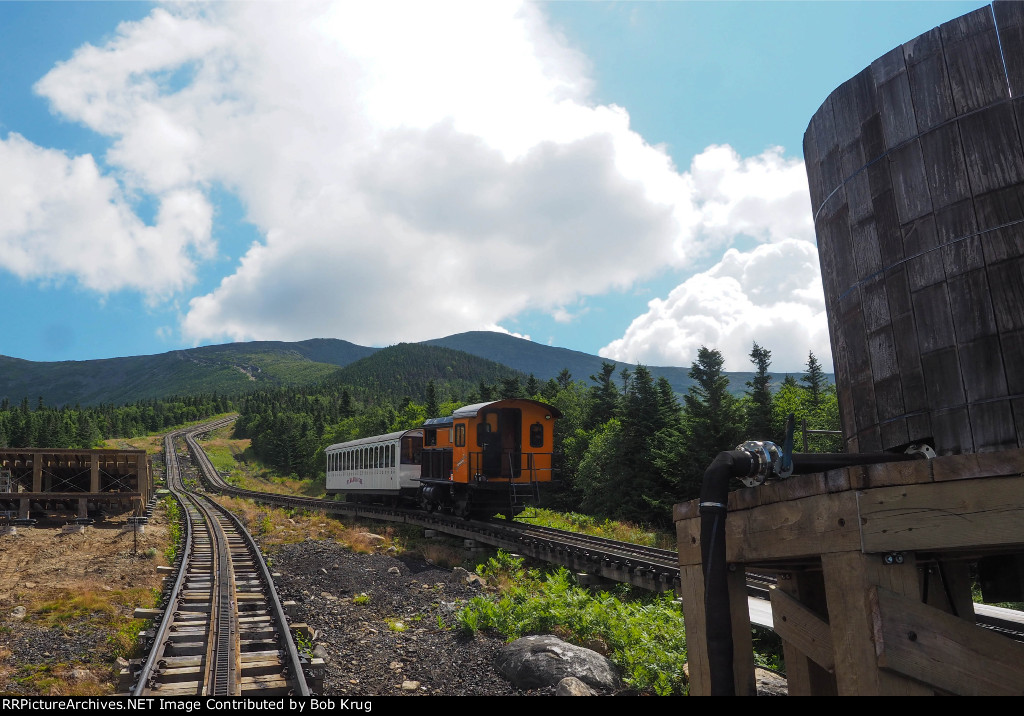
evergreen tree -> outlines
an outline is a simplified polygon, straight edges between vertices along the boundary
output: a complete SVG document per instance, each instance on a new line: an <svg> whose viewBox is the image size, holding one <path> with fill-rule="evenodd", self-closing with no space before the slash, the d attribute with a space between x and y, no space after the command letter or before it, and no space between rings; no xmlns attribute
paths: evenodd
<svg viewBox="0 0 1024 716"><path fill-rule="evenodd" d="M616 369L615 364L603 361L601 373L597 375L591 375L590 378L596 385L591 388L591 411L588 417L586 427L592 429L599 427L609 420L615 415L619 400L620 394L613 380L613 376Z"/></svg>
<svg viewBox="0 0 1024 716"><path fill-rule="evenodd" d="M436 387L434 380L430 380L426 389L426 405L425 409L427 416L431 418L440 417L439 412L440 410Z"/></svg>
<svg viewBox="0 0 1024 716"><path fill-rule="evenodd" d="M684 398L684 437L686 464L682 477L681 494L684 499L691 499L698 496L705 469L720 451L733 449L742 440L743 418L736 399L728 390L729 382L723 371L724 359L719 351L702 346L688 375L695 381Z"/></svg>
<svg viewBox="0 0 1024 716"><path fill-rule="evenodd" d="M807 369L802 378L805 388L808 392L809 407L813 410L817 410L821 406L822 394L827 383L824 373L818 361L812 351L810 351L807 364Z"/></svg>
<svg viewBox="0 0 1024 716"><path fill-rule="evenodd" d="M556 379L558 385L562 390L567 389L572 382L572 376L570 372L567 368L563 368L558 375Z"/></svg>
<svg viewBox="0 0 1024 716"><path fill-rule="evenodd" d="M772 402L771 377L768 372L771 361L771 352L754 342L750 356L751 362L755 364L756 370L753 379L747 383L750 402L747 414L746 433L752 439L766 440L771 438L774 434L772 430Z"/></svg>
<svg viewBox="0 0 1024 716"><path fill-rule="evenodd" d="M494 388L482 380L479 382L479 392L480 402L489 402L493 400Z"/></svg>
<svg viewBox="0 0 1024 716"><path fill-rule="evenodd" d="M501 380L500 392L499 396L502 400L519 398L523 397L523 388L518 376L514 375L509 377L503 378Z"/></svg>
<svg viewBox="0 0 1024 716"><path fill-rule="evenodd" d="M525 387L526 397L533 398L538 395L541 391L540 381L531 373L528 377Z"/></svg>

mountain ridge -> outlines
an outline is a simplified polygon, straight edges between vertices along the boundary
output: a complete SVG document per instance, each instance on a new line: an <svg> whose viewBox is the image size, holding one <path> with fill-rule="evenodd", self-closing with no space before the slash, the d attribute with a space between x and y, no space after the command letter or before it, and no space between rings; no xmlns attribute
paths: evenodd
<svg viewBox="0 0 1024 716"><path fill-rule="evenodd" d="M258 387L298 386L328 379L345 379L344 368L388 349L361 346L341 339L315 338L296 342L270 341L241 342L174 350L152 355L74 361L38 362L0 355L0 398L15 402L27 398L55 406L66 405L126 404L142 400L201 393L242 393ZM547 346L503 333L484 331L472 331L405 345L435 347L469 354L544 381L556 377L566 368L575 380L589 381L590 376L601 372L602 363L613 362L619 371L637 366L565 348ZM678 394L685 394L692 384L688 368L665 366L646 366L655 378L665 377ZM729 372L730 391L742 393L753 372ZM474 378L453 375L453 379L474 382L496 374L494 368L473 362ZM371 366L362 370L381 383L380 370ZM781 382L784 373L772 373L776 382Z"/></svg>

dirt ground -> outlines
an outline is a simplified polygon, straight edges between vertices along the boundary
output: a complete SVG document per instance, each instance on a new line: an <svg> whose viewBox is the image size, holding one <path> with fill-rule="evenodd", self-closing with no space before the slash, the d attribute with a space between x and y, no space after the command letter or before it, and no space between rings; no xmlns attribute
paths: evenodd
<svg viewBox="0 0 1024 716"><path fill-rule="evenodd" d="M40 521L34 528L18 527L15 534L0 534L0 692L61 695L114 693L118 656L123 654L126 635L143 624L131 617L136 606L153 606L162 580L156 568L167 563L164 555L169 535L162 508L158 509L139 535L122 529L129 514L112 516L78 533L64 531L63 519Z"/></svg>

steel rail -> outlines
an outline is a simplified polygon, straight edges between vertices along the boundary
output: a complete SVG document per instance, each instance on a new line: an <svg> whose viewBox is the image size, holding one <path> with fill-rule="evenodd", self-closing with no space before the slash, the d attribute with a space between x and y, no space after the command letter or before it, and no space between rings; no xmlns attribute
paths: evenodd
<svg viewBox="0 0 1024 716"><path fill-rule="evenodd" d="M283 606L274 584L272 575L255 540L237 517L224 507L212 503L237 527L238 533L245 542L249 551L253 556L273 620L281 628L283 646L286 653L287 668L295 680L299 695L307 696L311 693L305 679L301 658L291 636ZM214 429L207 426L185 432L186 444L197 463L202 473L208 477L217 473L206 452L199 446L195 438L197 434ZM232 422L228 419L216 427L221 427Z"/></svg>
<svg viewBox="0 0 1024 716"><path fill-rule="evenodd" d="M203 425L179 430L165 435L165 460L168 488L182 506L185 537L174 585L164 592L162 617L153 637L151 652L136 673L132 696L147 694L233 696L243 695L243 663L240 649L239 578L244 579L249 591L244 595L249 606L269 605L267 611L247 612L250 634L259 634L251 644L276 643L276 652L251 653L248 670L256 676L249 679L245 696L269 689L309 696L310 692L281 602L273 587L273 580L257 545L237 517L205 496L187 492L173 441L182 437L196 449L192 435L230 424L234 417ZM202 659L195 650L184 652L198 655L181 659L166 655L180 645L192 650L198 638L206 642ZM198 519L206 531L201 539L195 536ZM192 612L173 608L192 600ZM261 676L272 673L286 674L286 679ZM163 684L165 675L178 683ZM258 626L269 618L270 628Z"/></svg>
<svg viewBox="0 0 1024 716"><path fill-rule="evenodd" d="M169 606L174 603L180 591L186 573L185 564L191 551L193 527L190 515L172 484L171 475L180 476L176 455L173 445L174 439L180 435L182 430L166 434L164 441L165 479L173 497L178 500L181 506L184 525L184 540L181 550L176 557L178 568L175 580L169 591L165 591L163 603L164 611L153 638L153 645L164 644L174 619ZM137 676L132 691L132 696L140 696L152 677L158 656L158 650L154 648L150 652Z"/></svg>

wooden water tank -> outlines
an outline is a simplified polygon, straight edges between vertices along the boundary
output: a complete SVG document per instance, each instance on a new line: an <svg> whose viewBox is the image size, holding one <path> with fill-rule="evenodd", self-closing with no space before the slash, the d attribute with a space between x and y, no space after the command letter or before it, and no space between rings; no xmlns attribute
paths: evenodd
<svg viewBox="0 0 1024 716"><path fill-rule="evenodd" d="M844 437L848 452L865 452L927 441L942 455L1024 448L1024 25L1024 3L997 2L931 30L884 55L832 93L812 118L803 141L821 265Z"/></svg>

